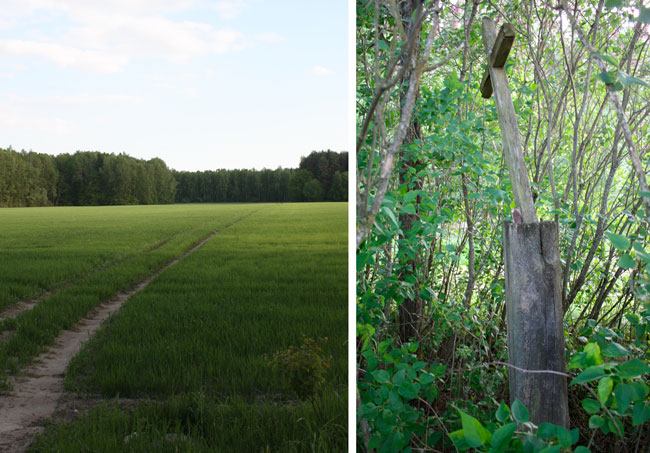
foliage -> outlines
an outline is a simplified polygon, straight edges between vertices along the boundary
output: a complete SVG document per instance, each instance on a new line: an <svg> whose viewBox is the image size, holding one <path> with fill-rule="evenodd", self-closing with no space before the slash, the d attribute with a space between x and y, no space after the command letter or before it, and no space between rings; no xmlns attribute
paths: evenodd
<svg viewBox="0 0 650 453"><path fill-rule="evenodd" d="M543 423L538 426L531 422L529 411L517 398L509 408L503 401L495 413L496 422L491 422L485 426L478 420L460 409L456 409L461 419L462 428L449 434L457 450L462 451L468 450L490 452L549 452L571 451L575 453L590 453L590 449L583 446L573 446L579 442L579 432L577 428L571 430L549 423Z"/></svg>
<svg viewBox="0 0 650 453"><path fill-rule="evenodd" d="M156 158L147 161L131 157L123 153L119 155L95 152L79 152L54 156L26 151L17 152L10 148L5 150L0 149L0 207L36 206L158 204L200 202L276 202L299 201L347 201L347 180L343 180L341 174L347 175L347 152L337 153L332 151L314 152L302 159L301 164L309 178L301 178L301 170L292 169L230 170L225 169L193 172L169 170L162 159Z"/></svg>
<svg viewBox="0 0 650 453"><path fill-rule="evenodd" d="M417 359L414 354L418 347L418 343L408 343L399 348L391 348L390 340L384 340L378 347L376 352L373 348L365 347L362 354L369 365L358 385L363 397L358 412L359 417L370 422L375 429L368 441L368 448L380 451L400 451L407 447L415 438L427 438L427 428L420 418L418 405L434 403L439 392L435 382L445 373L445 366L431 366L425 362Z"/></svg>
<svg viewBox="0 0 650 453"><path fill-rule="evenodd" d="M303 334L302 343L299 347L291 346L285 350L278 351L266 360L287 381L289 386L297 395L301 399L313 400L321 395L326 379L326 375L330 366L331 357L326 357L320 343L328 341L326 337L315 340Z"/></svg>
<svg viewBox="0 0 650 453"><path fill-rule="evenodd" d="M475 425L468 444L489 451L496 431L505 436L513 425L493 421L492 413L507 396L509 373L498 364L508 361L501 224L510 220L514 204L503 158L499 125L493 99L481 99L479 90L486 59L481 33L480 16L512 23L517 35L505 67L518 120L524 156L538 218L554 220L558 226L567 363L580 379L569 387L571 441L579 430L580 440L569 444L566 432L543 425L542 436L533 429L513 429L509 449L523 447L530 438L529 449L569 450L579 443L595 451L622 451L650 441L647 417L648 333L645 319L650 290L647 198L629 144L637 144L643 170L650 164L645 149L650 114L650 68L647 57L647 9L632 2L559 2L557 8L545 2L443 2L417 0L395 3L357 1L357 333L360 405L358 443L362 449L451 451L455 448L447 433ZM391 407L391 392L398 369L385 357L399 357L406 375L400 385L417 387L417 399L392 398L403 405ZM411 362L428 371L444 365L446 372L435 376L436 395L427 395ZM427 17L412 40L407 33L414 17L402 13L421 4ZM418 81L403 54L413 45L413 61L425 68ZM418 90L413 113L407 112L405 100L411 86ZM391 163L390 148L402 127L407 130ZM604 402L592 395L600 384L612 389ZM419 55L434 32L434 54ZM586 36L596 52L586 49L576 27ZM375 205L379 208L368 226L363 223ZM613 105L611 92L620 96L620 110ZM603 362L595 364L596 346ZM383 194L382 174L388 180Z"/></svg>

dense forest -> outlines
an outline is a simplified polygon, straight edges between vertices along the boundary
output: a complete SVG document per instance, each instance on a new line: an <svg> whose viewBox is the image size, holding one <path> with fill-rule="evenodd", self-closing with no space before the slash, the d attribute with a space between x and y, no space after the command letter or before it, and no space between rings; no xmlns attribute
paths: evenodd
<svg viewBox="0 0 650 453"><path fill-rule="evenodd" d="M29 206L100 205L143 204L162 204L178 202L268 202L305 201L347 201L347 152L337 153L332 151L314 152L302 158L299 169L253 170L222 170L198 172L181 172L170 170L162 159L155 158L147 161L122 154L117 155L97 152L79 152L54 156L34 152L18 151L10 149L0 149L0 206L10 207Z"/></svg>
<svg viewBox="0 0 650 453"><path fill-rule="evenodd" d="M618 0L522 1L356 0L357 146L357 368L358 448L363 451L453 451L646 452L650 443L650 298L649 245L650 193L647 184L650 114L650 10L645 2ZM521 223L502 130L518 127L525 176L529 180L535 215L556 229L559 254L557 274L561 345L564 351L560 368L517 369L510 362L510 302L504 262L504 229ZM560 376L568 393L568 424L533 420L533 409L510 397L513 376ZM505 72L516 117L510 124L500 121L504 97L482 97L481 85L496 83L496 44L515 34L514 43L498 74ZM532 387L526 390L559 406L562 395ZM486 23L507 30L490 44ZM532 355L545 355L542 347ZM547 329L542 318L535 323Z"/></svg>
<svg viewBox="0 0 650 453"><path fill-rule="evenodd" d="M302 157L298 169L224 170L193 172L173 172L177 184L175 202L256 202L277 201L281 202L292 201L347 201L348 152L323 151L322 152L313 152L306 157Z"/></svg>

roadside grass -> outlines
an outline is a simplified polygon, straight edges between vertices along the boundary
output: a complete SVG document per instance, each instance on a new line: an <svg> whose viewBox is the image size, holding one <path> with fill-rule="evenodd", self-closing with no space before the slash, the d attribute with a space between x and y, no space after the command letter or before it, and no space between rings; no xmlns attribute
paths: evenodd
<svg viewBox="0 0 650 453"><path fill-rule="evenodd" d="M224 404L220 404L200 393L191 393L162 402L152 403L140 403L137 408L132 410L121 408L118 402L110 402L93 410L76 421L49 426L43 435L37 438L28 451L34 453L56 452L61 453L87 451L116 452L213 452L217 451L268 452L326 452L347 451L347 425L330 422L324 425L317 419L307 402L291 405L268 402L251 405L240 399L233 399ZM326 418L332 420L347 410L346 400L333 395L326 399L324 409Z"/></svg>
<svg viewBox="0 0 650 453"><path fill-rule="evenodd" d="M43 299L32 309L21 313L14 319L6 320L0 323L0 331L8 335L0 344L0 386L7 389L6 373L14 373L31 360L47 346L51 344L62 329L70 328L93 308L125 289L140 281L185 251L211 233L259 208L252 205L245 207L225 206L223 210L213 207L211 211L199 208L195 213L195 221L193 225L184 211L175 214L176 219L168 223L175 226L176 230L171 239L157 248L134 254L114 266L81 278L73 285L62 289L49 297ZM161 210L155 215L149 216L148 222L153 225L157 222L165 223L164 216L175 213ZM123 222L122 229L142 228L142 225L133 225ZM95 243L99 243L104 235L99 231L93 234ZM200 221L196 221L197 212L202 212ZM88 238L80 237L79 240L82 244ZM135 236L142 235L138 231Z"/></svg>
<svg viewBox="0 0 650 453"><path fill-rule="evenodd" d="M115 206L93 207L17 208L3 208L0 217L0 253L3 258L0 262L0 311L18 301L38 297L46 291L54 290L96 271L100 271L129 257L164 244L181 231L198 223L209 222L216 211L192 205L174 205L170 206ZM224 205L222 209L235 211L232 206Z"/></svg>
<svg viewBox="0 0 650 453"><path fill-rule="evenodd" d="M75 451L75 439L123 446L125 451L262 451L344 451L347 447L347 205L343 203L267 205L256 214L227 229L154 280L147 288L133 296L100 330L72 361L66 378L65 389L116 397L146 397L163 401L157 405L142 406L133 412L106 406L70 424L53 425L34 445L34 451ZM308 402L298 401L266 359L276 352L301 343L303 336L328 339L323 345L324 353L331 356L331 365L320 401L323 408L320 418ZM178 404L197 394L203 395L211 420L221 420L213 426L195 422L185 431L183 417L174 411ZM159 444L166 434L181 432L189 438L172 437L174 443L181 438L185 446L170 447ZM143 432L138 441L124 447L124 437L133 432ZM143 428L132 428L140 420L147 420Z"/></svg>

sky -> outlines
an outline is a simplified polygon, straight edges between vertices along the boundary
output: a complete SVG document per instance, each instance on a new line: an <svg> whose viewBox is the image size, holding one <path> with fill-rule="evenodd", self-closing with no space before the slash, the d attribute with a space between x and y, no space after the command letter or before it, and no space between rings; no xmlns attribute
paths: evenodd
<svg viewBox="0 0 650 453"><path fill-rule="evenodd" d="M3 0L0 12L0 148L24 149L47 154L73 153L79 150L126 154L140 159L162 158L170 168L192 171L213 169L297 167L301 157L315 150L347 151L350 120L348 110L348 6L346 0L226 0Z"/></svg>

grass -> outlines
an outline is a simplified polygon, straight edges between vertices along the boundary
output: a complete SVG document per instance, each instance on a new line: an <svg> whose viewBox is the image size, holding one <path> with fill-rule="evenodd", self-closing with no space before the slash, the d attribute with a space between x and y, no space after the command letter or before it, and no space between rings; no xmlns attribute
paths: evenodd
<svg viewBox="0 0 650 453"><path fill-rule="evenodd" d="M87 226L87 231L80 227L76 232L78 241L85 249L85 255L102 256L104 250L114 243L118 249L139 239L149 238L145 247L136 247L136 252L121 254L122 259L113 265L81 277L71 285L43 299L32 309L19 314L15 319L6 320L0 323L0 331L9 333L8 337L0 343L0 380L6 388L6 373L14 373L30 361L47 346L51 344L62 329L70 328L93 308L146 277L211 233L260 208L252 205L238 208L231 205L217 209L177 207L156 207L139 212L131 210L133 223L129 223L129 209L117 211L113 208L105 208L104 221L98 222L94 216L85 216L82 208L76 221ZM54 224L65 230L70 213L67 208L47 208ZM151 247L159 238L155 234L149 235L140 231L144 226L142 219L156 232L160 228L170 235L167 240L158 247ZM57 243L59 233L53 233L50 237L52 250L59 250L65 258L73 248L68 242ZM44 260L34 272L34 280L38 280L40 275L48 275L50 263ZM29 209L6 209L12 216L18 210L26 222L33 220L29 215ZM122 231L118 234L108 219L119 224ZM61 269L68 269L69 260L62 259ZM31 243L27 237L22 237L19 243L27 244ZM35 234L34 230L26 229L22 235ZM106 231L99 230L100 226L110 224ZM8 236L20 237L13 231L9 231ZM34 240L41 244L47 243L41 238ZM87 208L94 211L98 208ZM167 225L163 229L160 224Z"/></svg>
<svg viewBox="0 0 650 453"><path fill-rule="evenodd" d="M346 284L345 217L325 211L321 208L308 210L300 205L290 205L262 211L219 234L196 252L160 276L143 291L135 295L73 361L68 374L68 387L111 396L118 394L124 397L157 396L204 389L211 394L254 396L272 391L275 385L263 356L300 343L302 334L313 338L328 337L326 352L333 356L333 375L341 385L346 380Z"/></svg>
<svg viewBox="0 0 650 453"><path fill-rule="evenodd" d="M58 288L92 272L97 271L126 258L161 245L182 231L213 222L217 213L214 209L199 208L195 205L176 205L170 206L59 207L55 208L3 208L0 218L0 230L2 234L0 242L0 253L3 257L0 264L0 311L18 301L37 297L46 291ZM225 205L218 212L235 214L243 208Z"/></svg>
<svg viewBox="0 0 650 453"><path fill-rule="evenodd" d="M113 452L226 452L235 451L258 452L324 452L346 451L347 426L334 423L323 425L314 418L313 412L308 404L287 405L275 403L263 403L253 406L241 400L231 400L224 404L219 404L201 394L188 394L165 402L151 403L141 403L136 409L128 410L120 407L119 403L108 403L95 409L77 421L51 425L31 446L29 451L33 453L41 452L74 453L82 451ZM325 411L328 418L332 419L347 410L344 398L333 397L326 400Z"/></svg>
<svg viewBox="0 0 650 453"><path fill-rule="evenodd" d="M346 345L347 339L347 204L337 203L269 205L217 235L200 249L160 275L149 286L132 297L84 347L71 363L66 380L66 389L102 395L107 398L134 397L159 400L156 404L144 403L133 411L114 406L104 406L74 422L54 425L35 444L32 451L78 451L79 444L90 450L119 451L312 451L337 451L346 449L347 375ZM303 334L312 338L327 337L323 352L333 358L320 401L322 416L317 415L308 401L299 401L265 357L301 343ZM185 416L192 404L200 404L202 422L187 423ZM140 433L125 444L123 439L133 432Z"/></svg>

